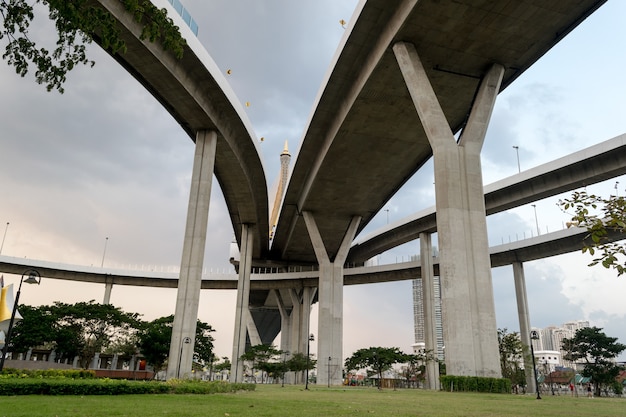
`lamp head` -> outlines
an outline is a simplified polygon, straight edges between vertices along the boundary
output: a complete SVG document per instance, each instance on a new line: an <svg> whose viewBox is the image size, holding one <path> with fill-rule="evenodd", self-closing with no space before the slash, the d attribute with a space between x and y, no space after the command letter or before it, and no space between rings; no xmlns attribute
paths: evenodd
<svg viewBox="0 0 626 417"><path fill-rule="evenodd" d="M309 336L309 340L308 338L309 341L314 341L315 339L314 334L311 333Z"/></svg>
<svg viewBox="0 0 626 417"><path fill-rule="evenodd" d="M33 270L26 271L22 276L23 282L30 284L40 284L41 278L39 272L33 269ZM28 272L28 277L25 279L23 279L24 275L26 275Z"/></svg>
<svg viewBox="0 0 626 417"><path fill-rule="evenodd" d="M533 340L537 340L539 339L539 335L537 331L536 330L532 330L530 333L530 338Z"/></svg>

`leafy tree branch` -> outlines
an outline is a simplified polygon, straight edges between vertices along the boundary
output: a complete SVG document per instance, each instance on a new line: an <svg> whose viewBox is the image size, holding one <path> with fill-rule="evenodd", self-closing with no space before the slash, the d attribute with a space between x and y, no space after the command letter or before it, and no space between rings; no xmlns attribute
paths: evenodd
<svg viewBox="0 0 626 417"><path fill-rule="evenodd" d="M558 204L562 210L572 216L568 225L574 225L586 229L589 233L588 238L582 249L583 253L587 252L594 257L589 266L600 264L606 268L616 270L619 277L626 272L626 248L623 243L611 241L610 234L615 233L623 234L626 230L626 199L613 194L607 198L581 191L573 192L572 197L559 200Z"/></svg>
<svg viewBox="0 0 626 417"><path fill-rule="evenodd" d="M15 68L16 73L23 77L34 67L36 82L46 86L47 92L55 89L63 94L67 73L80 64L93 66L95 62L87 57L86 46L96 39L105 50L112 54L125 52L126 46L121 36L116 19L96 2L87 0L35 0L30 3L25 0L0 0L0 17L2 21L0 28L0 39L6 43L2 58ZM140 39L152 42L160 42L165 49L172 52L178 58L182 57L185 41L164 8L160 10L148 0L120 0L128 13L132 14L135 21L143 25ZM31 26L43 7L47 7L48 19L54 23L57 39L52 50L37 44L41 42L31 39Z"/></svg>

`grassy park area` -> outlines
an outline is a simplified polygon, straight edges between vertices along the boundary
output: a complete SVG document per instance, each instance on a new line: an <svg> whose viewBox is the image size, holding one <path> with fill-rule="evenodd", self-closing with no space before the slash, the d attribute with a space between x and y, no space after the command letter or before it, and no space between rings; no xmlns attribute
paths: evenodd
<svg viewBox="0 0 626 417"><path fill-rule="evenodd" d="M304 416L308 417L361 416L365 415L394 416L446 417L457 416L481 417L498 416L586 417L621 416L626 415L626 398L594 398L544 395L541 401L530 395L488 394L434 392L422 390L387 390L379 391L374 388L331 388L311 386L308 392L300 386L258 385L255 391L234 394L188 395L160 394L148 395L92 396L17 396L0 398L0 417L73 416L106 417L115 416L183 416L188 417L225 416L229 417L246 416Z"/></svg>

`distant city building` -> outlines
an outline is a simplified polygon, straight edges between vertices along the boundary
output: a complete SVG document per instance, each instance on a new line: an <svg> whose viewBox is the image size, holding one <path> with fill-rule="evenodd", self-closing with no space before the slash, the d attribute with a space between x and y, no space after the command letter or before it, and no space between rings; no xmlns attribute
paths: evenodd
<svg viewBox="0 0 626 417"><path fill-rule="evenodd" d="M558 362L555 366L573 367L574 364L563 359L566 353L562 348L562 343L565 338L569 339L575 336L576 331L582 328L590 327L589 321L580 320L578 321L572 321L564 323L561 327L551 326L542 329L538 328L533 328L540 336L538 340L532 340L533 348L535 352L535 356L539 362L543 364L546 360L550 364L554 363L552 357L558 352ZM541 352L542 357L539 356Z"/></svg>
<svg viewBox="0 0 626 417"><path fill-rule="evenodd" d="M534 352L536 365L538 369L542 369L543 373L547 373L555 371L557 367L563 366L562 363L562 357L561 352L552 350L540 350Z"/></svg>
<svg viewBox="0 0 626 417"><path fill-rule="evenodd" d="M414 333L415 343L412 345L414 353L417 353L425 347L424 313L423 304L423 287L421 278L417 278L412 281L413 302L414 322ZM434 305L435 311L435 323L437 354L438 360L444 360L444 345L443 336L442 313L442 309L440 285L440 276L434 276L434 293L435 301ZM434 257L438 255L437 248L433 248ZM419 256L414 256L412 260L419 260Z"/></svg>

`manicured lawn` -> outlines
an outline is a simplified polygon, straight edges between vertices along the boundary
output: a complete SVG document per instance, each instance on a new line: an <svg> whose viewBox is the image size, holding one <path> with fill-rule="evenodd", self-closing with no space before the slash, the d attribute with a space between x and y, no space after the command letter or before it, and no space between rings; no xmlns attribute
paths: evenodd
<svg viewBox="0 0 626 417"><path fill-rule="evenodd" d="M313 386L307 392L300 386L258 385L256 391L233 394L193 395L160 395L90 396L30 396L0 397L0 416L17 417L56 416L60 417L81 416L97 417L122 416L183 416L187 417L226 416L304 416L308 417L359 416L367 415L392 416L449 417L454 416L475 417L504 416L581 417L626 416L626 398L594 398L544 395L543 400L536 400L534 396L498 394L473 394L434 392L419 390L384 390L380 392L373 388L325 388Z"/></svg>

